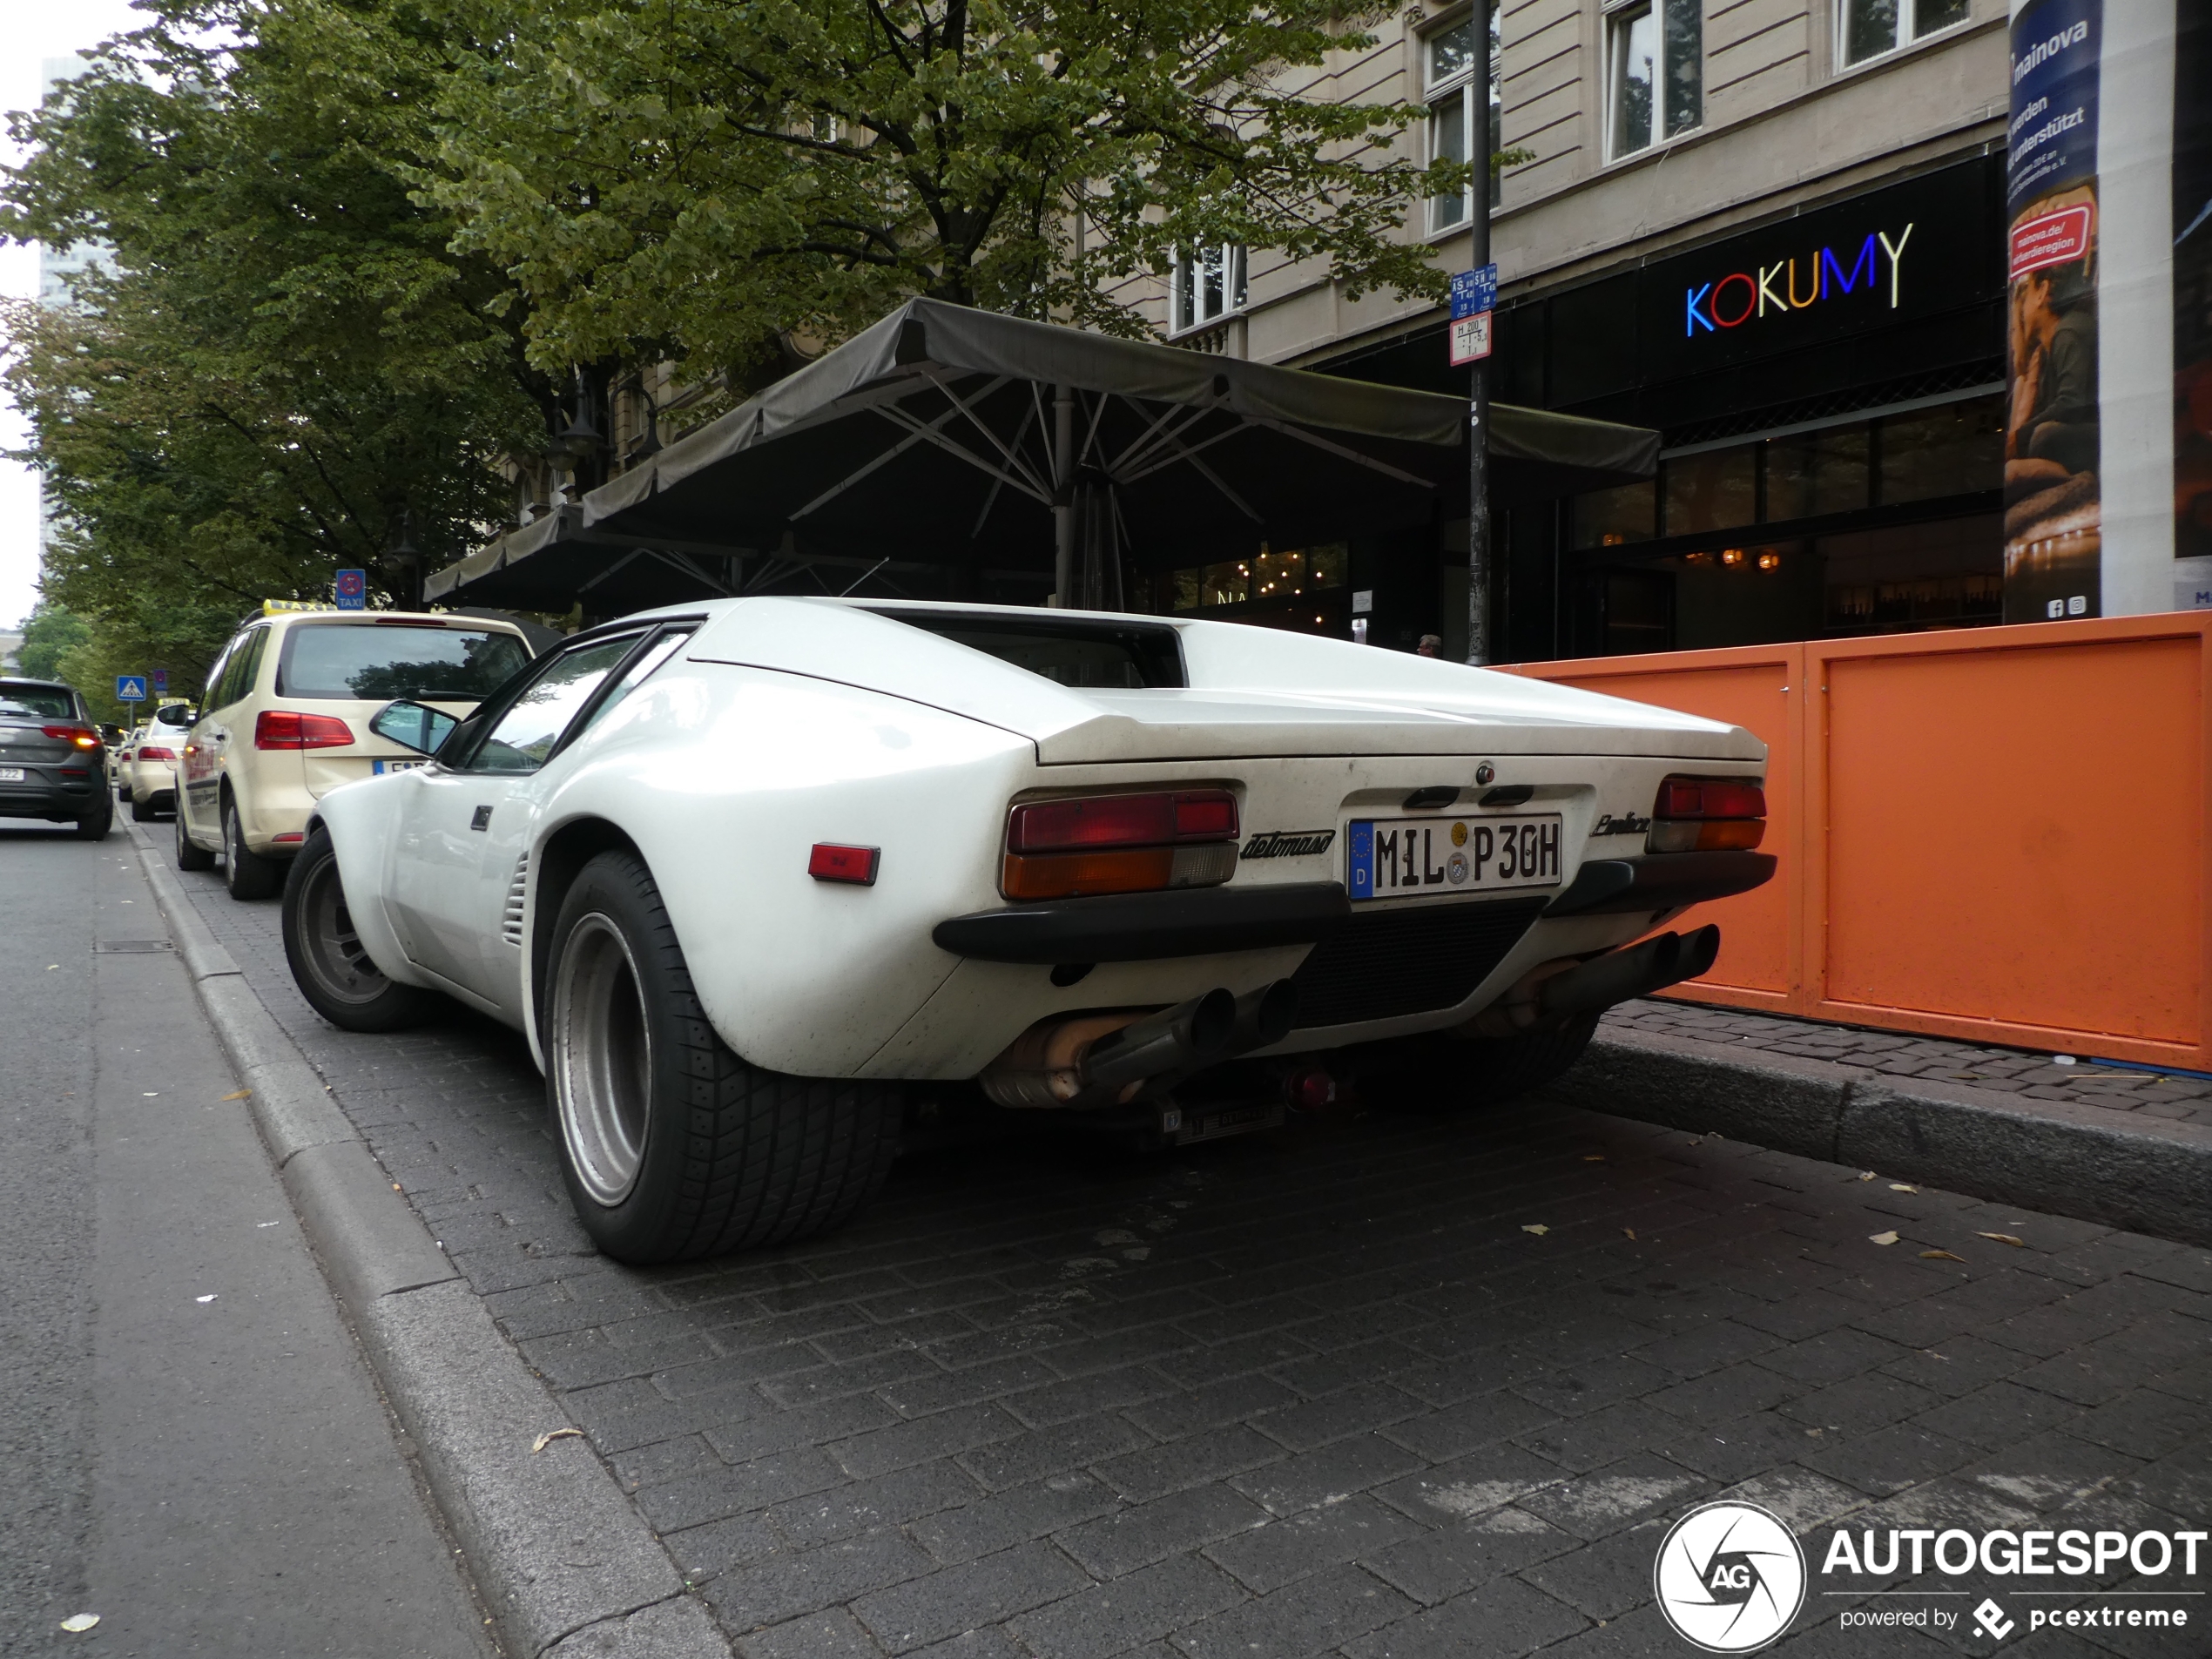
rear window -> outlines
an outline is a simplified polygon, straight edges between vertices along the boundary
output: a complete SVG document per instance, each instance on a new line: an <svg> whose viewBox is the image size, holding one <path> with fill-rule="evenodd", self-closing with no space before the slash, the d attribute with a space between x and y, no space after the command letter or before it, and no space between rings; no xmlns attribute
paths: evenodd
<svg viewBox="0 0 2212 1659"><path fill-rule="evenodd" d="M72 720L77 717L73 699L67 691L57 688L0 684L0 719Z"/></svg>
<svg viewBox="0 0 2212 1659"><path fill-rule="evenodd" d="M1160 624L1105 623L1087 619L1062 622L981 617L966 613L883 609L874 614L918 628L976 650L1065 686L1089 689L1181 688L1188 685L1176 629Z"/></svg>
<svg viewBox="0 0 2212 1659"><path fill-rule="evenodd" d="M382 700L401 698L481 701L529 661L529 651L518 637L505 632L389 624L321 624L294 627L287 636L278 676L277 694L286 698Z"/></svg>

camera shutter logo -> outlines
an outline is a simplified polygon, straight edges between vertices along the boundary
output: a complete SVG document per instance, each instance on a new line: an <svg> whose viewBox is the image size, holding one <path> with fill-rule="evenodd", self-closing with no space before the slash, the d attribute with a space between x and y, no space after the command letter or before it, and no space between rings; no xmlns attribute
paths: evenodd
<svg viewBox="0 0 2212 1659"><path fill-rule="evenodd" d="M1660 1545L1654 1574L1655 1594L1662 1614L1676 1633L1702 1650L1723 1654L1748 1653L1768 1645L1788 1629L1806 1599L1807 1568L1801 1548L1788 1527L1774 1514L1754 1504L1718 1501L1692 1510L1670 1528Z"/></svg>

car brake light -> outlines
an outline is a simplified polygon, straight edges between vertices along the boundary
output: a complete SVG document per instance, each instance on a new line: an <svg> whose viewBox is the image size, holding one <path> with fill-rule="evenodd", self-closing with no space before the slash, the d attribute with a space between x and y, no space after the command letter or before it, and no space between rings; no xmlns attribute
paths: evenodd
<svg viewBox="0 0 2212 1659"><path fill-rule="evenodd" d="M346 723L336 717L282 710L267 710L257 716L254 731L254 746L260 750L296 750L320 749L349 745L356 740Z"/></svg>
<svg viewBox="0 0 2212 1659"><path fill-rule="evenodd" d="M811 849L808 873L815 880L873 886L875 880L880 857L879 847L829 844L814 844Z"/></svg>
<svg viewBox="0 0 2212 1659"><path fill-rule="evenodd" d="M97 732L87 727L63 725L42 726L42 734L50 738L70 742L78 748L89 750L100 747L101 740Z"/></svg>
<svg viewBox="0 0 2212 1659"><path fill-rule="evenodd" d="M166 747L156 745L144 746L137 752L136 759L141 761L157 760L163 761L174 761L177 758L173 751Z"/></svg>
<svg viewBox="0 0 2212 1659"><path fill-rule="evenodd" d="M1008 899L1027 900L1217 885L1229 880L1236 867L1239 819L1235 796L1224 789L1137 794L1104 794L1020 804L1009 814L1001 887Z"/></svg>
<svg viewBox="0 0 2212 1659"><path fill-rule="evenodd" d="M1759 846L1764 834L1766 807L1762 784L1744 779L1669 777L1662 781L1655 803L1645 850L1655 853L1699 850L1749 850Z"/></svg>

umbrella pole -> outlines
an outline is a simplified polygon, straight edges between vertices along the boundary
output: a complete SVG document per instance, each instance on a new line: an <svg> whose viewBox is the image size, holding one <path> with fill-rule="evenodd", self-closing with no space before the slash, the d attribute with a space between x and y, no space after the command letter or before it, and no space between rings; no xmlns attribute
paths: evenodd
<svg viewBox="0 0 2212 1659"><path fill-rule="evenodd" d="M1061 384L1054 388L1053 477L1055 540L1055 591L1052 603L1061 608L1071 608L1075 571L1075 519L1073 498L1073 389Z"/></svg>
<svg viewBox="0 0 2212 1659"><path fill-rule="evenodd" d="M1469 498L1467 663L1483 667L1492 661L1489 606L1491 524L1487 488L1488 359L1477 357L1472 364L1469 394ZM1496 136L1491 133L1488 96L1490 21L1493 0L1476 0L1474 37L1485 60L1482 71L1479 142L1469 145L1480 159L1472 187L1470 265L1478 269L1490 263L1491 159Z"/></svg>

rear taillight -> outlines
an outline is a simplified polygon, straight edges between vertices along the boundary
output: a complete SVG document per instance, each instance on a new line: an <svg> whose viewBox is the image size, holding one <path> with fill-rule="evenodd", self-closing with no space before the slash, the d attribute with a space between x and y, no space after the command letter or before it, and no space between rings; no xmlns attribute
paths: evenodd
<svg viewBox="0 0 2212 1659"><path fill-rule="evenodd" d="M173 751L164 746L149 745L139 748L135 758L141 761L157 760L161 761L174 761L177 758Z"/></svg>
<svg viewBox="0 0 2212 1659"><path fill-rule="evenodd" d="M1001 885L1007 898L1028 900L1217 885L1231 878L1238 859L1238 814L1235 797L1226 790L1196 790L1145 794L1106 794L1022 804L1010 813Z"/></svg>
<svg viewBox="0 0 2212 1659"><path fill-rule="evenodd" d="M254 731L254 746L260 750L305 750L350 745L355 740L346 722L335 717L281 710L268 710L257 716Z"/></svg>
<svg viewBox="0 0 2212 1659"><path fill-rule="evenodd" d="M1763 840L1766 808L1763 787L1758 783L1741 779L1669 777L1662 781L1654 806L1645 848L1651 853L1672 853L1698 850L1746 850L1757 847Z"/></svg>
<svg viewBox="0 0 2212 1659"><path fill-rule="evenodd" d="M49 738L70 742L77 748L87 750L101 747L101 739L97 731L86 727L64 725L53 725L42 727L42 734Z"/></svg>

